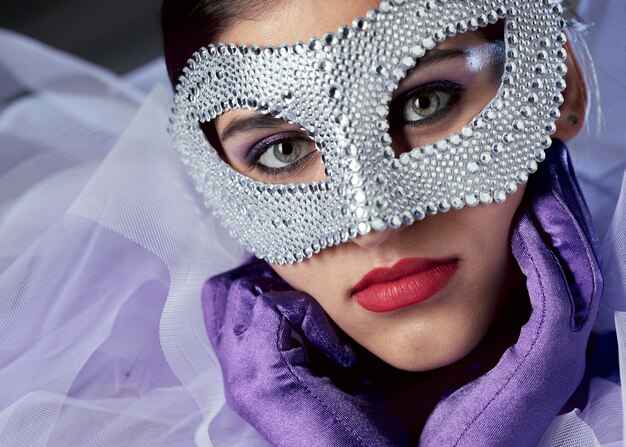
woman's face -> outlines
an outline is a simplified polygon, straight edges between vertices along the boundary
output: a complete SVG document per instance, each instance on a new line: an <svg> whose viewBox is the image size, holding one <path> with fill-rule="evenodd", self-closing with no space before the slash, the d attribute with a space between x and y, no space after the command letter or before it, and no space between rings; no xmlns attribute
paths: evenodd
<svg viewBox="0 0 626 447"><path fill-rule="evenodd" d="M372 233L324 250L299 264L271 267L292 286L311 295L340 327L358 343L392 366L409 371L424 371L451 364L468 354L483 338L511 289L520 283L521 277L509 251L509 234L513 217L525 191L522 185L505 203L458 210L432 216L409 226ZM496 94L501 82L502 49L480 30L450 38L439 44L401 83L391 102L389 121L394 150L398 154L448 136L458 131L482 110ZM253 119L258 112L240 110L223 114L214 123L227 161L236 169L250 177L270 183L300 183L325 179L324 166L319 152L298 126ZM278 2L276 7L254 20L235 20L218 41L260 45L288 43L323 35L365 14L368 9L378 7L379 1L298 0ZM448 265L442 269L411 277L408 271L395 285L388 282L380 286L382 296L391 288L390 296L423 296L429 299L392 310L368 310L359 303L354 288L367 273L382 267L389 268L406 259L440 260Z"/></svg>

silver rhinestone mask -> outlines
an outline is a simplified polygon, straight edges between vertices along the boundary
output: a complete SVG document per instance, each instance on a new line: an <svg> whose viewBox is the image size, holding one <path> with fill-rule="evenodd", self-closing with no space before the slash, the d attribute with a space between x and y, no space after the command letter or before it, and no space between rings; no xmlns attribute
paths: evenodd
<svg viewBox="0 0 626 447"><path fill-rule="evenodd" d="M379 7L336 32L305 43L276 47L249 47L232 45L212 45L195 52L177 86L170 128L176 147L207 204L236 238L258 257L277 264L300 262L323 249L371 232L411 224L430 215L480 204L500 203L533 173L544 158L563 99L566 51L561 6L550 0L384 0ZM506 58L501 86L492 101L459 132L441 140L396 156L386 122L391 94L420 57L448 37L491 24L504 19ZM199 125L228 111L242 108L260 111L300 126L317 143L326 167L326 180L307 184L273 185L254 180L232 169L209 144Z"/></svg>

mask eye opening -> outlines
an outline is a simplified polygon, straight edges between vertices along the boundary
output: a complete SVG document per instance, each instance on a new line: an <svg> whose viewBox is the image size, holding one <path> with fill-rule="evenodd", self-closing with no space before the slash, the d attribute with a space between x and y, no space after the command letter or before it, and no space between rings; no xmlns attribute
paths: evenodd
<svg viewBox="0 0 626 447"><path fill-rule="evenodd" d="M246 109L256 113L237 116L219 134L214 118L208 121L198 120L197 124L208 150L214 150L225 168L253 183L257 187L262 185L271 187L317 185L328 182L330 172L323 149L324 145L318 134L285 113L280 106L273 107L263 102L259 107L234 107L228 110ZM283 149L296 150L299 155L283 152ZM222 141L223 137L234 142ZM323 173L319 163L323 163ZM316 161L311 157L319 157Z"/></svg>
<svg viewBox="0 0 626 447"><path fill-rule="evenodd" d="M381 76L391 76L395 89L385 94L387 102L379 104L380 108L387 108L386 122L379 122L379 128L385 129L390 162L416 151L450 138L459 133L483 113L499 95L503 86L507 59L506 50L506 19L502 18L492 23L444 38L439 37L436 44L419 57L412 56L414 65L410 67L407 56L404 75L394 72L381 71ZM454 39L463 35L468 37Z"/></svg>

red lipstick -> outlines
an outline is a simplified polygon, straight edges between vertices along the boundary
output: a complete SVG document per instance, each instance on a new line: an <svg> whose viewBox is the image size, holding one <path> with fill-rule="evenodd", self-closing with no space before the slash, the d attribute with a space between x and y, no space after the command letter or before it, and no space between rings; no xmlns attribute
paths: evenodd
<svg viewBox="0 0 626 447"><path fill-rule="evenodd" d="M357 283L352 292L352 296L356 302L366 309L373 312L388 312L427 300L443 288L454 275L458 267L458 259L438 259L407 258L401 260L390 268L377 268L369 272Z"/></svg>

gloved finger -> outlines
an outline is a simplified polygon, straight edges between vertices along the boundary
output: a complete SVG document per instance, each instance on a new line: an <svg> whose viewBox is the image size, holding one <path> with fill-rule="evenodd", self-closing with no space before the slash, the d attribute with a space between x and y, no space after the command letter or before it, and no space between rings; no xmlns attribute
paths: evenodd
<svg viewBox="0 0 626 447"><path fill-rule="evenodd" d="M340 335L340 330L315 299L303 292L295 296L293 292L284 293L278 292L264 294L264 298L273 304L283 316L291 324L291 328L297 328L312 346L332 361L344 367L351 367L356 361L356 354L350 345ZM285 336L279 349L284 351L293 348L292 338Z"/></svg>
<svg viewBox="0 0 626 447"><path fill-rule="evenodd" d="M443 445L470 446L523 446L536 445L550 422L579 384L583 374L587 333L571 331L572 304L566 277L555 254L545 242L528 212L522 211L516 218L511 241L513 253L527 279L527 286L533 310L529 321L522 327L518 341L505 352L496 366L485 375L461 388L439 403L430 416L422 433L420 445L431 447Z"/></svg>
<svg viewBox="0 0 626 447"><path fill-rule="evenodd" d="M232 277L228 275L220 275L206 281L203 286L201 301L205 326L208 335L211 340L216 340L224 322L224 317L228 300L228 295L230 287L233 281Z"/></svg>
<svg viewBox="0 0 626 447"><path fill-rule="evenodd" d="M553 186L564 199L570 209L586 235L596 253L598 253L599 242L593 227L591 214L588 207L575 173L570 155L565 145L557 139L554 144L555 158L555 162L550 168L550 173Z"/></svg>
<svg viewBox="0 0 626 447"><path fill-rule="evenodd" d="M229 315L230 326L234 334L238 336L244 333L248 328L251 322L253 314L253 310L262 292L261 288L247 278L242 278L232 284L231 289L232 301L230 304L232 310Z"/></svg>
<svg viewBox="0 0 626 447"><path fill-rule="evenodd" d="M543 238L551 248L565 276L567 291L572 298L573 312L572 331L586 323L599 298L603 287L602 277L600 267L594 251L583 230L563 201L563 199L552 192L553 197L545 196L537 200L543 202L541 211L535 214L536 226L540 228Z"/></svg>
<svg viewBox="0 0 626 447"><path fill-rule="evenodd" d="M286 288L284 281L275 279L272 275L271 269L264 263L258 262L243 265L238 268L214 277L206 281L203 287L201 300L206 330L210 338L216 339L226 324L233 328L233 316L227 322L225 317L227 307L238 303L238 311L242 314L234 319L238 321L241 330L246 327L250 314L246 311L246 307L235 298L229 299L234 282L241 281L237 288L242 296L245 290L253 289L257 285L259 293L265 290ZM246 302L248 306L254 303Z"/></svg>
<svg viewBox="0 0 626 447"><path fill-rule="evenodd" d="M269 312L278 314L278 310L273 306L268 306L267 299L263 303L259 303L265 295L275 292L281 293L294 294L294 292L289 290L289 286L284 281L272 277L260 276L254 276L240 278L231 284L231 288L229 292L233 297L228 305L229 307L229 322L235 335L240 335L247 330L252 321L256 306L262 305L269 308L261 310L261 312Z"/></svg>
<svg viewBox="0 0 626 447"><path fill-rule="evenodd" d="M512 252L522 272L527 279L526 283L533 311L530 317L530 321L548 317L552 325L556 324L560 326L567 325L567 330L571 330L569 324L573 317L574 302L570 292L565 272L561 267L559 259L544 241L529 213L523 212L517 216L511 238L511 246Z"/></svg>
<svg viewBox="0 0 626 447"><path fill-rule="evenodd" d="M317 302L305 293L294 291L282 280L271 275L255 276L242 276L238 274L212 281L208 291L203 298L206 314L225 314L219 318L223 326L211 337L219 342L222 331L230 331L236 337L244 334L251 325L256 326L255 337L266 337L268 343L273 343L280 352L300 348L299 356L291 357L300 359L302 365L308 363L307 347L316 349L332 361L344 367L351 366L357 359L351 347L342 341L337 332L338 330ZM305 342L298 341L293 332L294 328L303 335ZM208 321L206 326L215 328L219 323ZM231 282L232 277L238 278Z"/></svg>
<svg viewBox="0 0 626 447"><path fill-rule="evenodd" d="M344 367L352 367L356 362L356 354L352 348L345 340L346 335L329 317L317 302L311 299L306 303L305 314L302 323L302 329L308 340L321 352L334 362Z"/></svg>
<svg viewBox="0 0 626 447"><path fill-rule="evenodd" d="M537 230L556 258L566 278L567 288L572 300L573 315L571 325L575 331L588 321L590 314L595 319L595 312L603 287L603 280L594 240L590 238L593 233L590 227L590 217L575 180L574 172L569 172L567 150L558 146L551 149L555 151L546 165L531 182L523 205L520 211L530 215Z"/></svg>

